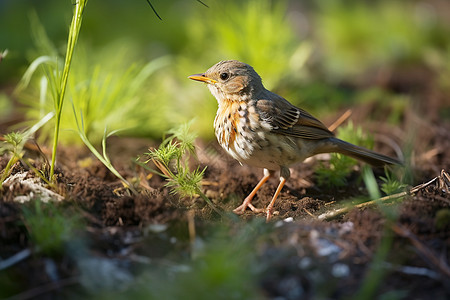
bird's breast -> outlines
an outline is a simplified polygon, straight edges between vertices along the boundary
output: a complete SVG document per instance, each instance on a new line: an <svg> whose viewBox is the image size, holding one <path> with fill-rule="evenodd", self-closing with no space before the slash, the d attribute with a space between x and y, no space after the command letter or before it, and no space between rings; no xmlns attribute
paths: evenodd
<svg viewBox="0 0 450 300"><path fill-rule="evenodd" d="M217 112L214 124L215 130L215 134L220 145L234 158L243 163L251 165L260 166L259 157L265 150L267 146L267 135L271 129L262 123L257 112L253 101L233 101L222 101Z"/></svg>
<svg viewBox="0 0 450 300"><path fill-rule="evenodd" d="M271 170L278 170L280 166L288 166L296 162L304 160L308 156L312 155L310 149L304 145L303 140L290 137L273 132L270 124L260 118L254 101L240 101L222 101L219 106L214 123L216 137L223 149L235 159L242 163Z"/></svg>

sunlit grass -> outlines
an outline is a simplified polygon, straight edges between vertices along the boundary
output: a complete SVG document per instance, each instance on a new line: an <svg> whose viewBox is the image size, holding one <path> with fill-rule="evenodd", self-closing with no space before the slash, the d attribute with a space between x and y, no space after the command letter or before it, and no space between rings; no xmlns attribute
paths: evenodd
<svg viewBox="0 0 450 300"><path fill-rule="evenodd" d="M74 58L78 62L72 66L68 83L67 98L75 106L76 112L83 112L85 134L94 143L99 143L103 136L104 127L108 127L111 130L121 130L122 134L136 136L158 136L168 129L171 122L165 118L166 111L171 102L165 98L161 96L161 87L156 80L150 80L156 71L169 63L169 57L163 57L143 64L135 60L135 55L132 49L132 45L124 46L118 45L93 53L91 48L81 44ZM22 86L30 85L27 89L22 88L19 94L22 100L29 108L26 112L27 117L32 120L53 109L50 95L49 82L46 77L42 77L39 68L41 64L54 62L52 58L47 56L41 56L33 62L24 77ZM72 105L65 105L62 110L61 126L63 133L60 138L61 142L65 144L74 144L81 142L77 134L72 134L77 130L76 119L73 113ZM44 128L41 134L41 141L49 140L52 136L51 127L49 126ZM40 100L36 101L37 96Z"/></svg>
<svg viewBox="0 0 450 300"><path fill-rule="evenodd" d="M318 1L319 9L315 15L315 30L322 47L320 49L323 55L321 65L323 65L331 78L340 79L346 78L355 81L362 75L371 70L389 69L408 64L417 64L430 65L430 60L448 47L448 30L439 18L435 11L420 2L408 1L379 1L375 3L353 2L349 6L347 1Z"/></svg>
<svg viewBox="0 0 450 300"><path fill-rule="evenodd" d="M60 131L60 126L65 95L69 73L75 47L81 27L83 13L88 0L79 0L75 3L72 21L70 26L66 52L64 65L61 76L58 71L60 70L56 69L57 77L56 79L52 69L47 70L47 78L51 83L56 84L52 90L55 112L55 123L53 141L51 164L49 177L52 181L55 168L58 142ZM59 87L54 81L59 80Z"/></svg>

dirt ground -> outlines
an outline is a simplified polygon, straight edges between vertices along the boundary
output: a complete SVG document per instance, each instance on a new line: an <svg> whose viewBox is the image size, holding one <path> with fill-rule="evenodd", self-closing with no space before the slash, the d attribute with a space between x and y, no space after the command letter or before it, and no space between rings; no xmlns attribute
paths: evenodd
<svg viewBox="0 0 450 300"><path fill-rule="evenodd" d="M165 263L180 264L192 256L195 240L208 240L217 225L225 227L224 241L233 244L242 228L256 226L264 229L251 231L252 256L261 267L255 273L255 285L261 298L278 299L341 299L356 298L372 288L367 284L369 276L382 276L371 295L393 299L450 299L450 179L443 170L450 171L450 122L433 118L433 109L427 121L413 112L405 113L403 124L400 128L362 122L370 107L366 105L355 108L353 121L363 123L364 129L402 144L410 130L414 128L414 150L411 157L414 182L408 188L437 179L409 194L381 205L376 204L352 209L333 218L323 219L318 217L343 206L348 199L367 196L358 168L347 178L348 184L344 188L332 189L318 186L314 170L318 163L317 157L292 167L292 176L275 206L275 216L269 224L264 224L264 214L255 214L249 211L239 218L230 213L254 187L262 174L261 170L240 165L224 154L215 142L198 142L198 158L200 166L207 166L202 187L204 192L218 208L229 214L222 218L216 214L200 199L181 199L164 186L165 180L133 163L131 159L146 152L151 143L147 140L131 139L124 143L123 138L115 137L108 141L110 155L114 164L125 178L140 178L140 191L138 195L129 194L118 180L84 148L61 147L58 160L57 187L51 190L65 199L54 204L82 217L84 227L78 230L83 239L88 240L87 250L91 256L118 261L132 278L139 276L142 265L161 266ZM24 175L6 183L0 194L0 279L4 284L0 296L12 299L58 299L68 295L72 297L93 295L80 276L80 265L67 253L58 256L44 255L35 248L24 220L24 207L32 207L40 193L23 182L32 177L41 186L46 187L26 165L17 162L10 177ZM254 200L255 207L263 207L269 203L277 183L276 178L264 185ZM26 153L36 167L42 169L45 162L42 155L32 149ZM394 156L393 150L380 138L376 139L376 149ZM26 254L8 266L1 263L20 253ZM0 159L0 168L4 169L9 158L5 154ZM16 201L27 194L32 199L23 204ZM392 208L396 215L390 216L382 207ZM377 177L384 174L383 170L374 170Z"/></svg>

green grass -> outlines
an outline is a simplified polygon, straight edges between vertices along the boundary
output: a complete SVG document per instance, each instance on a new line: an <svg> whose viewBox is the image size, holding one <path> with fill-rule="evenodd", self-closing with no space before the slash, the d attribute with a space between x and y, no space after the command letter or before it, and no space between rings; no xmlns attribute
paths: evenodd
<svg viewBox="0 0 450 300"><path fill-rule="evenodd" d="M52 91L55 111L55 123L53 141L52 155L50 172L49 176L51 181L53 178L56 160L57 149L60 131L60 125L62 116L62 112L69 73L72 61L73 54L81 27L83 13L88 0L77 0L74 6L73 16L69 31L67 46L62 74L58 74L60 70L56 69L56 73L59 78L55 78L53 73L55 69L47 69L47 78L53 87ZM59 80L59 84L55 80Z"/></svg>
<svg viewBox="0 0 450 300"><path fill-rule="evenodd" d="M329 165L321 163L314 173L316 173L319 186L332 187L341 187L347 185L347 177L353 170L357 162L355 159L338 153L332 153L330 158ZM339 127L337 133L338 138L356 145L365 147L369 149L373 148L373 144L374 142L373 137L363 132L362 127L356 127L351 121L345 126Z"/></svg>
<svg viewBox="0 0 450 300"><path fill-rule="evenodd" d="M73 107L75 117L77 122L77 127L78 133L80 138L83 142L97 159L105 165L111 173L121 180L124 186L136 195L138 193L134 186L121 175L114 167L107 154L106 147L106 139L110 136L116 133L115 131L109 133L108 134L105 127L104 134L102 140L102 154L98 151L88 138L85 132L83 115L81 114L78 116L74 108Z"/></svg>
<svg viewBox="0 0 450 300"><path fill-rule="evenodd" d="M36 15L32 21L33 25L32 29L35 33L35 38L41 46L47 52L45 56L40 56L31 63L20 84L18 90L20 90L27 86L36 70L40 67L44 75L39 81L40 99L39 103L45 102L49 97L52 105L51 111L55 113L55 120L52 128L53 132L52 139L52 153L49 176L49 180L53 180L54 171L56 162L57 148L59 140L61 120L64 119L63 110L66 93L68 79L75 47L77 42L81 27L83 13L88 0L80 0L75 3L73 7L73 15L69 30L65 56L62 66L60 60L56 55L56 50L52 49L51 43L47 38L44 31L37 21ZM47 112L39 105L39 111L40 117Z"/></svg>
<svg viewBox="0 0 450 300"><path fill-rule="evenodd" d="M188 75L204 71L218 61L226 59L239 59L253 65L263 77L267 87L285 86L287 81L296 81L303 75L303 67L311 52L311 44L298 38L286 16L287 2L281 1L276 3L266 0L260 1L252 0L247 2L233 1L208 3L209 8L194 3L186 7L177 1L167 13L165 4L159 10L160 16L168 15L173 18L163 26L149 19L146 25L154 28L145 39L145 44L132 33L98 44L93 40L81 36L72 59L75 63L71 67L67 84L66 99L74 103L77 111L82 111L85 122L86 135L94 144L101 141L105 125L112 131L120 129L122 135L158 137L175 125L196 118L197 122L194 129L203 137L213 137L212 122L218 105L206 88L195 85L187 79ZM28 107L27 120L36 120L45 112L53 110L53 89L60 87L44 77L40 69L49 63L52 68L62 68L59 47L46 33L42 26L32 16L32 26L38 60L30 66L43 62L31 78L31 69L25 82L29 83L28 88L19 94L21 99ZM64 144L80 143L78 136L71 133L76 127L70 106L64 105L62 109L60 142ZM52 130L44 128L41 140L53 138ZM87 16L87 28L95 28ZM90 3L89 12L100 7ZM157 45L166 45L162 52ZM277 60L272 59L273 53L277 53ZM129 10L123 9L125 19ZM136 28L136 32L142 32L144 28ZM182 40L184 44L178 45Z"/></svg>
<svg viewBox="0 0 450 300"><path fill-rule="evenodd" d="M37 170L30 164L28 160L25 156L26 152L24 148L26 142L33 138L35 133L51 119L54 117L54 113L50 112L45 116L38 122L30 128L24 131L18 131L9 133L3 136L5 137L0 146L0 154L6 154L10 155L8 162L4 169L0 173L0 191L3 187L3 183L10 174L11 170L15 163L21 160L40 177L45 181L49 183L39 170Z"/></svg>
<svg viewBox="0 0 450 300"><path fill-rule="evenodd" d="M136 60L137 53L133 50L134 44L124 40L123 43L112 44L100 50L96 50L91 47L81 43L73 59L78 62L72 66L68 82L67 97L74 105L77 113L83 113L85 135L94 143L100 143L103 137L104 128L108 127L111 131L120 130L122 134L136 136L148 135L156 137L168 129L171 122L167 122L165 116L168 103L163 98L159 98L161 86L149 80L157 70L169 64L169 57L164 57L146 62ZM56 56L41 55L30 66L24 76L18 90L18 94L22 102L27 106L26 115L29 120L34 120L49 111L53 111L52 82L42 70L47 63L54 67L60 59L51 43L41 42L40 53L49 52ZM62 109L61 127L63 132L59 140L64 144L76 144L81 142L78 135L74 134L77 130L77 121L71 105L65 105ZM42 130L40 140L45 142L50 140L53 134L51 129L57 125L53 122ZM41 29L36 35L46 40L45 30ZM35 22L35 26L39 28L39 23Z"/></svg>
<svg viewBox="0 0 450 300"><path fill-rule="evenodd" d="M67 250L66 246L71 243L75 243L77 230L82 228L81 216L77 213L73 214L70 209L60 207L55 204L50 203L46 204L42 203L39 199L35 199L32 204L35 204L31 207L23 206L23 221L26 227L33 246L36 252L45 255L57 257L63 256Z"/></svg>
<svg viewBox="0 0 450 300"><path fill-rule="evenodd" d="M403 183L400 179L398 179L396 175L387 168L385 168L385 176L381 176L380 179L382 180L381 189L386 195L390 195L401 192L402 191L407 187L407 184Z"/></svg>

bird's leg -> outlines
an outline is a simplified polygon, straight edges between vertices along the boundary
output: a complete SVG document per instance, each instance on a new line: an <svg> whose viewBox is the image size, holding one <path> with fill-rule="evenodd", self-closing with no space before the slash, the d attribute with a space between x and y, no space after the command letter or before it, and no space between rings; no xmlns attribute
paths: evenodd
<svg viewBox="0 0 450 300"><path fill-rule="evenodd" d="M285 167L281 167L280 174L280 182L274 195L271 201L267 207L266 210L266 222L270 221L271 217L272 217L272 213L275 202L281 191L286 182L289 178L290 177L290 173L289 169Z"/></svg>
<svg viewBox="0 0 450 300"><path fill-rule="evenodd" d="M258 209L254 207L251 203L252 200L256 193L267 180L272 176L274 172L267 169L264 169L264 176L255 187L251 193L245 198L243 202L240 206L233 210L234 213L239 214L243 214L247 208L248 207L253 211L258 213L260 212L264 212L264 209Z"/></svg>

